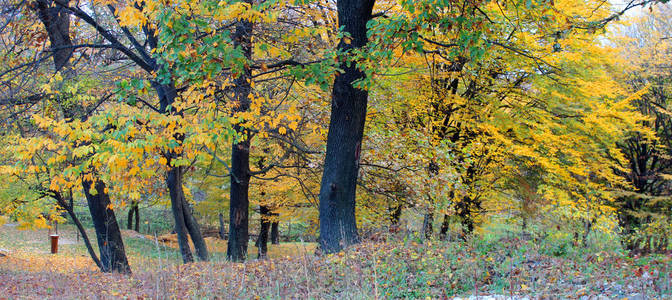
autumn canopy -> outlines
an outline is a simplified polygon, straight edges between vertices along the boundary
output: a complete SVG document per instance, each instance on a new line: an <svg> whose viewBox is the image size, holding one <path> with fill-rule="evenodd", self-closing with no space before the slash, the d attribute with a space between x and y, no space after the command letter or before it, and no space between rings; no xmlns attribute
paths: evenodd
<svg viewBox="0 0 672 300"><path fill-rule="evenodd" d="M26 229L47 228L66 223L78 231L94 264L104 272L131 273L121 218L128 222L128 228L154 236L173 233L182 262L207 261L218 255L207 240L211 235L226 241L225 259L237 262L248 260L248 244L256 247L257 258L267 258L268 243L278 244L284 234L286 241L315 242L317 254L336 253L382 234L420 236L422 240L464 242L500 232L553 243L568 241L577 247L590 247L591 241L607 238L631 253L669 252L672 229L672 85L672 7L662 1L540 0L381 0L267 1L247 0L86 0L0 0L0 223L15 223ZM149 216L163 210L162 218Z"/></svg>

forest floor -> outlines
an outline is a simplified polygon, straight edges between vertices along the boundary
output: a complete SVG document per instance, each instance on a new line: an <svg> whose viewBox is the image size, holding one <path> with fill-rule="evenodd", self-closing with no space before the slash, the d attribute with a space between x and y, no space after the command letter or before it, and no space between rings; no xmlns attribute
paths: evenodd
<svg viewBox="0 0 672 300"><path fill-rule="evenodd" d="M672 299L672 255L658 255L630 257L617 250L610 251L589 249L582 251L569 246L547 245L542 242L512 237L464 242L422 241L414 236L392 236L365 241L342 254L315 256L315 243L283 243L269 246L269 260L250 259L246 264L225 262L226 241L208 238L208 242L212 257L211 261L182 265L178 252L171 242L129 231L122 232L133 275L103 274L97 271L82 242L71 227L60 228L59 254L50 254L47 230L19 230L10 223L0 227L0 299L47 298L116 298L137 299L151 298L286 299L379 299L395 298L449 299L457 296L472 299ZM256 257L256 248L250 243L250 258Z"/></svg>

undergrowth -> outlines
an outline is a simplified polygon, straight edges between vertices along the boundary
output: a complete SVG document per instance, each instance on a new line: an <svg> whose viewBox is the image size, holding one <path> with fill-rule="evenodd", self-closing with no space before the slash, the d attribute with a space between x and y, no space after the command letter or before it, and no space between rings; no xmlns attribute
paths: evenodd
<svg viewBox="0 0 672 300"><path fill-rule="evenodd" d="M269 245L271 260L251 260L243 264L226 262L221 248L226 241L219 241L211 246L214 254L212 261L181 265L179 255L171 245L123 232L134 275L100 274L95 269L80 244L69 245L56 255L46 254L46 239L38 238L44 249L32 244L30 233L1 227L0 247L9 251L8 255L0 258L0 294L9 297L54 297L76 298L81 297L176 298L276 299L299 298L303 299L444 298L459 295L483 295L490 294L564 298L598 295L619 299L635 294L662 297L672 296L671 256L657 255L630 258L621 250L604 246L584 248L567 241L541 240L513 234L484 234L468 240L426 241L416 234L379 235L374 240L368 239L344 252L326 255L315 255L315 245L310 243ZM18 237L25 242L12 243ZM66 230L64 237L73 233Z"/></svg>

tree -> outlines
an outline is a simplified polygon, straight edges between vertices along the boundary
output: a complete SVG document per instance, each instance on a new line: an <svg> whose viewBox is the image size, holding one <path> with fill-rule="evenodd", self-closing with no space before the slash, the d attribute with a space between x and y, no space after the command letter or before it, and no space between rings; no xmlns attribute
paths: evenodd
<svg viewBox="0 0 672 300"><path fill-rule="evenodd" d="M230 218L227 248L227 258L236 261L246 260L248 241L248 220L250 172L249 167L250 145L249 134L239 125L235 125L234 129L241 135L241 140L232 144L231 157L231 168L230 207L229 214ZM248 64L234 79L235 107L233 112L244 112L250 109L250 99L252 72ZM240 48L245 60L250 61L252 57L252 35L253 23L248 20L242 19L237 22L232 37L234 48ZM248 0L243 2L251 6L252 1Z"/></svg>
<svg viewBox="0 0 672 300"><path fill-rule="evenodd" d="M129 208L127 222L127 229L130 230L134 230L138 233L140 231L139 226L140 219L139 212L139 205L137 201L132 201L132 202ZM132 225L135 224L134 226Z"/></svg>
<svg viewBox="0 0 672 300"><path fill-rule="evenodd" d="M296 13L301 7L294 7L289 4L268 2L258 3L234 1L227 6L219 6L213 10L198 11L188 20L181 20L181 27L190 32L201 30L207 25L213 27L205 30L217 35L203 35L201 39L194 39L195 47L174 43L174 51L165 52L179 81L194 82L213 88L215 93L194 89L193 92L212 102L215 112L230 116L235 134L232 144L230 160L223 159L219 144L204 146L212 161L222 165L229 174L206 172L208 176L229 177L229 228L227 256L230 260L241 261L247 257L247 245L249 238L249 215L251 178L263 179L277 168L294 169L284 164L295 158L299 160L302 152L312 152L304 146L300 133L306 123L297 114L294 87L297 79L312 84L321 84L328 75L320 74L331 69L327 64L319 65L320 61L307 61L316 54L297 46L307 44L307 49L315 49L316 42L309 39L322 31L320 24L305 24L305 13ZM188 61L172 58L170 53L195 51ZM218 22L227 22L232 30L219 28ZM278 12L286 12L290 17L286 19L278 19ZM213 2L203 1L195 6L212 6ZM270 207L270 201L261 199L259 205ZM213 61L220 67L217 71L211 70ZM218 45L216 49L205 47L206 43ZM276 179L287 176L276 174ZM252 39L262 41L252 44ZM254 148L262 150L254 153Z"/></svg>
<svg viewBox="0 0 672 300"><path fill-rule="evenodd" d="M669 58L672 53L672 45L668 38L672 31L672 24L667 16L672 10L669 5L660 5L653 6L651 12L634 20L634 25L619 27L612 39L619 46L624 61L629 62L630 66L624 76L619 76L621 81L636 95L633 100L633 108L646 117L641 123L648 131L629 133L628 139L618 144L628 162L623 164L619 174L631 184L632 189L624 189L614 203L618 210L619 222L623 230L623 242L628 250L645 252L665 250L669 247L670 223L670 211L672 204L669 199L669 174L671 170L670 149L672 145L672 125L669 112L671 91L669 87L671 78Z"/></svg>
<svg viewBox="0 0 672 300"><path fill-rule="evenodd" d="M84 47L93 48L114 49L129 59L138 67L148 74L148 81L158 97L158 105L153 105L146 101L142 103L162 115L174 116L170 122L164 124L174 129L183 112L177 108L176 100L178 93L175 86L175 82L165 75L165 65L149 54L157 51L160 46L156 27L147 23L143 13L157 13L144 11L142 6L136 6L131 2L120 10L112 5L103 5L110 12L106 16L111 18L114 23L102 23L95 19L85 10L77 6L68 6L67 3L56 2L56 4L81 21L87 24L109 44L84 45ZM184 166L179 164L182 158L183 149L178 146L184 142L184 135L173 130L166 134L172 135L168 140L173 143L168 149L162 149L166 167L166 185L169 191L180 249L185 262L193 261L187 235L191 236L198 257L202 260L208 260L207 249L196 220L193 216L184 194L183 186ZM124 45L107 24L116 24L129 44ZM130 123L111 127L119 132L127 132L129 125L143 125ZM144 38L144 47L129 28L137 28ZM121 97L128 96L127 103L133 103L137 99L126 93L122 93ZM134 86L143 86L139 80ZM92 7L97 9L95 1Z"/></svg>
<svg viewBox="0 0 672 300"><path fill-rule="evenodd" d="M520 204L519 191L512 191L510 183L519 175L534 172L545 174L540 178L528 177L536 184L534 199L556 217L571 220L572 230L588 231L597 218L602 229L614 224L612 209L608 204L613 197L614 187L625 185L613 172L623 158L613 144L623 138L622 133L638 128L639 115L628 110L630 99L610 76L615 67L615 59L608 48L597 46L595 30L624 12L613 13L599 2L536 2L521 7L512 3L494 8L473 3L445 7L415 2L401 2L400 13L371 21L369 32L375 48L369 53L370 61L404 61L387 69L393 72L411 73L408 69L425 71L414 79L417 83L402 89L411 95L401 98L405 106L386 103L375 112L384 118L391 115L403 121L406 136L423 136L399 152L420 156L426 165L437 158L446 159L439 169L444 174L458 173L457 184L449 185L446 193L438 197L427 197L417 192L421 190L408 181L404 195L415 195L415 206L445 211L444 224L448 224L448 214L457 214L467 234L486 220L488 211L500 211L502 204L515 202L518 207L534 207ZM403 144L386 137L374 154L378 156ZM552 15L566 7L581 7L570 21ZM442 149L445 155L438 155L415 150L423 142L435 150ZM414 175L419 179L429 177L429 173L416 170ZM395 162L394 172L412 165ZM515 23L508 20L509 13L519 16ZM428 133L417 134L420 128L427 128ZM376 157L367 162L376 167ZM371 73L381 71L371 66ZM564 201L560 205L552 199Z"/></svg>
<svg viewBox="0 0 672 300"><path fill-rule="evenodd" d="M320 242L321 250L327 253L336 252L359 241L355 215L355 198L368 97L368 90L355 87L356 82L365 78L365 74L355 62L348 58L354 56L354 52L367 45L367 23L371 18L375 0L357 1L337 0L338 22L342 27L345 35L338 44L340 70L334 80L332 96L331 114L327 139L327 147L319 197L320 225Z"/></svg>
<svg viewBox="0 0 672 300"><path fill-rule="evenodd" d="M70 17L66 10L51 1L39 1L26 5L18 4L13 10L26 9L24 19L18 17L9 21L25 22L30 20L30 10L34 11L44 27L50 46L49 51L54 63L53 71L58 79L58 84L53 87L57 90L51 93L37 94L28 97L55 101L63 116L65 122L72 122L80 119L84 121L95 108L85 107L87 103L70 94L72 87L69 81L74 81L76 75L70 60L73 55L75 48L70 37ZM127 261L121 236L104 183L98 177L89 175L88 180L81 176L75 180L81 181L82 188L87 198L92 218L95 224L100 253L100 261L96 256L89 245L87 236L72 211L72 185L69 191L65 189L60 189L54 183L61 178L54 174L52 178L46 177L52 181L46 188L41 181L36 187L41 196L46 196L54 198L60 206L67 210L81 231L93 259L103 272L114 272L130 273L130 268ZM54 143L60 143L65 152L79 146L75 140L70 144L60 136L56 135ZM97 193L88 191L94 183L102 186ZM60 167L41 160L42 168ZM52 157L47 160L59 165L63 159L55 159ZM21 170L14 170L14 174L20 177ZM62 193L67 191L69 200ZM40 163L37 168L31 170L39 171ZM93 174L96 170L88 170ZM39 67L39 61L34 64ZM61 77L62 72L66 77ZM19 67L16 71L22 71Z"/></svg>

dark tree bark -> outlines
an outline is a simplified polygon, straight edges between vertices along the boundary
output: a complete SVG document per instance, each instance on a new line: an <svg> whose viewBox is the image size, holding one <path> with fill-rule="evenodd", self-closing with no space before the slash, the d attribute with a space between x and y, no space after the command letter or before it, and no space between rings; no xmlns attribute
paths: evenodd
<svg viewBox="0 0 672 300"><path fill-rule="evenodd" d="M184 216L185 224L188 232L191 237L196 253L197 257L202 261L208 261L209 259L207 248L204 238L200 230L200 227L196 219L193 214L193 210L188 203L186 199L182 195L182 203L183 207L182 209Z"/></svg>
<svg viewBox="0 0 672 300"><path fill-rule="evenodd" d="M135 224L134 229L136 232L140 232L140 221L139 210L139 206L136 202L135 209Z"/></svg>
<svg viewBox="0 0 672 300"><path fill-rule="evenodd" d="M460 217L462 228L464 233L463 238L465 238L473 232L475 224L474 223L474 214L481 212L481 200L466 196L457 203L456 204L456 214Z"/></svg>
<svg viewBox="0 0 672 300"><path fill-rule="evenodd" d="M114 212L111 208L111 202L107 193L105 184L99 180L94 182L87 180L82 180L82 184L94 225L100 253L100 260L103 272L110 272L129 273L131 272L125 252L120 230Z"/></svg>
<svg viewBox="0 0 672 300"><path fill-rule="evenodd" d="M273 217L275 218L271 224L271 235L270 240L271 238L271 243L275 245L280 244L279 233L279 222L276 218L280 215L277 213L272 213Z"/></svg>
<svg viewBox="0 0 672 300"><path fill-rule="evenodd" d="M55 69L56 72L60 71L63 67L67 66L74 50L69 34L70 16L67 10L49 0L36 0L33 4L38 16L45 27L51 44ZM70 1L61 1L66 4Z"/></svg>
<svg viewBox="0 0 672 300"><path fill-rule="evenodd" d="M166 176L166 183L171 199L171 205L179 247L184 263L193 262L194 259L189 246L189 237L190 235L196 251L197 257L203 261L208 261L208 253L206 244L200 231L200 228L193 215L184 194L183 182L184 172L184 168L180 166L171 166L172 160L180 157L180 153L170 152L165 155L169 166ZM181 114L181 112L169 108L174 102L177 96L177 92L173 83L165 84L161 84L153 82L153 86L157 93L160 105L159 112L167 114ZM184 136L180 134L175 134L175 138L180 145L184 139Z"/></svg>
<svg viewBox="0 0 672 300"><path fill-rule="evenodd" d="M139 207L137 202L133 201L130 207L128 212L127 227L128 230L134 230L139 233ZM135 226L133 226L133 225L135 221Z"/></svg>
<svg viewBox="0 0 672 300"><path fill-rule="evenodd" d="M392 207L390 207L390 215L391 229L392 229L396 230L399 225L403 207L401 204L397 204L396 206Z"/></svg>
<svg viewBox="0 0 672 300"><path fill-rule="evenodd" d="M96 264L103 272L109 272L132 273L127 260L120 230L114 213L110 206L110 200L105 188L104 182L94 177L92 181L82 180L83 188L94 225L99 246L100 258L94 252L85 230L74 213L72 205L72 196L70 195L70 205L59 195L57 201L67 210L76 226L81 233L88 251ZM74 75L70 67L70 59L74 50L70 35L70 15L63 5L68 5L69 1L61 1L61 6L50 0L38 0L31 4L47 32L51 46L55 72L65 69L65 78L70 78ZM86 116L78 115L82 110L80 105L62 101L64 117L71 120L78 116L85 118ZM96 189L95 195L91 193L90 188ZM95 181L95 186L91 186Z"/></svg>
<svg viewBox="0 0 672 300"><path fill-rule="evenodd" d="M127 228L128 230L132 230L133 222L134 207L131 205L129 208L127 219Z"/></svg>
<svg viewBox="0 0 672 300"><path fill-rule="evenodd" d="M269 219L271 216L270 210L267 206L260 205L259 207L261 216L260 221L260 229L258 237L256 243L257 248L258 246L258 258L262 259L267 257L267 245L268 241L269 229L271 223Z"/></svg>
<svg viewBox="0 0 672 300"><path fill-rule="evenodd" d="M141 29L145 36L145 45L139 43L129 30L122 30L125 39L129 40L130 45L124 45L120 39L107 28L105 24L100 23L86 11L77 6L71 7L67 0L48 2L59 7L88 24L115 49L124 55L138 67L149 73L158 73L162 68L147 48L155 50L159 47L159 40L154 30L147 25ZM208 260L207 250L199 228L184 197L183 184L183 171L181 167L174 167L169 165L166 177L166 181L171 197L171 204L178 234L178 242L185 262L193 261L188 244L188 233L194 242L197 254L201 260ZM181 115L181 112L172 107L177 96L177 91L173 82L164 83L156 79L151 81L152 87L156 90L159 101L159 107L154 109L163 114L170 114ZM169 162L180 157L181 153L169 152L164 155ZM175 137L179 144L185 139L177 133ZM114 15L115 11L114 6L108 6Z"/></svg>
<svg viewBox="0 0 672 300"><path fill-rule="evenodd" d="M424 215L423 222L423 233L426 239L431 239L433 232L433 227L434 217L433 212L429 212Z"/></svg>
<svg viewBox="0 0 672 300"><path fill-rule="evenodd" d="M447 239L447 235L450 225L450 218L448 214L444 214L444 215L440 230L439 237L441 240L445 240Z"/></svg>
<svg viewBox="0 0 672 300"><path fill-rule="evenodd" d="M235 125L234 129L244 139L232 145L231 160L230 214L229 231L227 250L227 259L234 261L242 261L246 259L249 236L249 224L248 220L249 208L249 189L250 175L249 160L250 136L243 126ZM251 69L246 66L234 81L234 96L236 103L235 112L247 111L250 106L249 96L251 92L250 82L252 78ZM246 59L250 60L252 56L252 45L251 40L253 23L245 20L239 20L232 36L234 47L241 49ZM246 0L246 2L251 4L251 0Z"/></svg>
<svg viewBox="0 0 672 300"><path fill-rule="evenodd" d="M368 92L354 87L352 82L365 78L365 74L357 68L356 63L344 63L345 57L340 57L342 73L336 75L333 87L331 113L327 142L327 148L319 198L320 235L319 239L321 250L327 253L337 252L348 246L359 242L355 214L356 183L358 176L361 145L367 108ZM337 5L339 23L351 37L350 41L341 40L337 46L340 51L347 52L364 46L368 42L366 23L371 17L374 0L338 0Z"/></svg>
<svg viewBox="0 0 672 300"><path fill-rule="evenodd" d="M250 175L249 174L249 140L245 140L233 145L232 154L232 169L230 193L230 214L229 231L227 249L227 259L234 261L242 261L246 259L249 236L249 200L248 196Z"/></svg>
<svg viewBox="0 0 672 300"><path fill-rule="evenodd" d="M184 263L188 263L194 261L189 244L188 233L184 215L182 202L184 201L184 197L181 180L182 176L179 167L173 167L168 170L166 181L167 186L169 190L171 201L171 205L174 221L174 228L177 235L178 244Z"/></svg>
<svg viewBox="0 0 672 300"><path fill-rule="evenodd" d="M664 88L669 80L669 76L654 76L646 78L639 78L631 82L632 88L639 89L647 83L652 86L646 96L634 101L635 108L641 113L652 118L641 124L655 132L658 139L654 142L638 134L631 134L627 140L618 144L618 145L628 161L626 172L616 171L621 176L632 183L634 195L620 196L616 203L619 224L622 229L622 245L633 253L646 253L650 251L663 251L667 250L667 244L663 243L659 246L648 242L655 240L665 240L666 237L656 237L641 230L649 224L656 215L670 213L670 203L665 201L658 202L657 197L669 194L669 187L668 182L661 174L667 173L672 165L669 148L672 144L672 121L669 114L658 108L668 106L670 93ZM652 204L654 200L658 204Z"/></svg>
<svg viewBox="0 0 672 300"><path fill-rule="evenodd" d="M199 228L192 214L184 195L182 179L183 181L182 167L171 167L167 173L166 182L169 190L173 215L175 223L175 230L177 235L179 248L185 263L193 262L193 256L190 249L188 236L191 236L198 258L203 261L208 261L208 254L206 245Z"/></svg>

